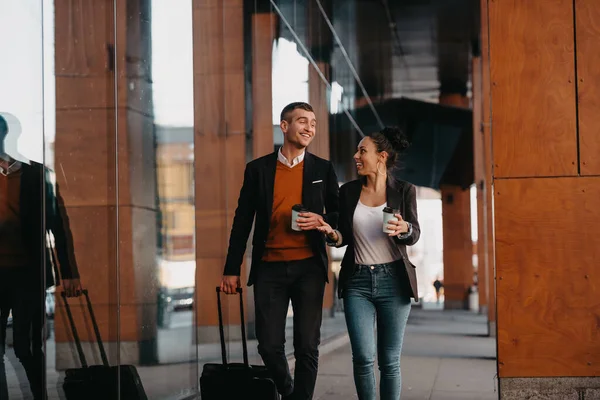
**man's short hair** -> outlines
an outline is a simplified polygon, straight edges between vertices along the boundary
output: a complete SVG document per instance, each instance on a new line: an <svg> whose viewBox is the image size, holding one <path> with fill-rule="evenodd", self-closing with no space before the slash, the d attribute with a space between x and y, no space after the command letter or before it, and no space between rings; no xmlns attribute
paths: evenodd
<svg viewBox="0 0 600 400"><path fill-rule="evenodd" d="M289 114L295 110L296 109L301 109L315 113L311 105L307 103L303 102L293 102L284 107L281 113L280 117L280 121L286 120L288 122L292 122L288 120L289 116Z"/></svg>

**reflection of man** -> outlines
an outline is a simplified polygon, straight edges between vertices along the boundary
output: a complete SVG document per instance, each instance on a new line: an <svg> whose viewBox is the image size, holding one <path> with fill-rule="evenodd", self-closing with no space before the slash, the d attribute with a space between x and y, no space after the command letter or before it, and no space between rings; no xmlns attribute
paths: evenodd
<svg viewBox="0 0 600 400"><path fill-rule="evenodd" d="M42 165L32 162L28 164L17 161L5 153L4 144L9 129L5 118L0 114L0 318L1 323L0 336L0 399L8 398L4 365L6 321L8 311L12 309L13 321L14 352L24 368L35 399L47 399L44 383L44 370L43 337L45 298L46 289L55 284L53 265L59 264L62 278L62 286L68 296L78 296L81 291L77 270L73 255L67 217L59 215L59 203L58 187L56 197L48 178L48 173ZM53 261L52 253L46 246L46 232L51 232L54 238L57 260Z"/></svg>
<svg viewBox="0 0 600 400"><path fill-rule="evenodd" d="M256 331L259 352L284 399L304 400L312 398L317 375L323 297L328 265L323 235L314 229L325 219L330 224L337 225L338 205L338 183L332 164L305 151L316 134L316 118L311 106L305 103L293 103L282 109L280 126L284 135L284 143L280 150L251 162L247 166L231 233L228 254L221 287L226 293L233 293L240 284L240 267L253 221L256 215L253 245L252 265L248 285L254 284ZM291 377L284 349L286 320L290 299L294 310L294 343L296 363L294 381ZM291 230L292 206L301 202L308 211L300 214L298 225L302 231ZM324 208L328 214L322 216Z"/></svg>

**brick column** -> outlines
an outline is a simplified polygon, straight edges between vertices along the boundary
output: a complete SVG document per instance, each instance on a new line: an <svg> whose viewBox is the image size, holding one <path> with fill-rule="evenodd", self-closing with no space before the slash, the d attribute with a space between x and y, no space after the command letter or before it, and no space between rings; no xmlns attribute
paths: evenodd
<svg viewBox="0 0 600 400"><path fill-rule="evenodd" d="M245 141L246 131L244 107L245 103L244 77L243 0L222 1L218 0L193 0L194 66L194 97L195 119L194 124L196 227L196 291L198 343L219 341L217 305L215 288L220 282L227 252L229 235L243 178L246 161ZM239 319L239 304L234 296L224 296L224 323L230 326L229 339L240 338ZM241 276L243 287L247 295L246 269L242 267Z"/></svg>
<svg viewBox="0 0 600 400"><path fill-rule="evenodd" d="M468 307L468 291L473 282L473 265L472 261L473 249L471 236L470 193L469 189L463 190L459 186L441 186L442 202L443 236L444 288L445 301L444 305L445 309L462 309ZM469 100L463 93L445 93L440 96L439 103L447 105L469 108Z"/></svg>
<svg viewBox="0 0 600 400"><path fill-rule="evenodd" d="M145 32L149 31L149 2L118 3L115 38L113 1L74 2L57 0L55 4L56 16L56 123L55 162L57 182L60 187L74 240L74 250L83 286L89 290L99 325L111 362L115 363L119 353L121 364L152 363L156 361L156 294L157 268L155 264L156 246L156 219L153 129L148 46ZM61 301L57 297L56 338L56 366L59 370L79 365ZM89 361L99 358L85 304L72 301L74 316Z"/></svg>

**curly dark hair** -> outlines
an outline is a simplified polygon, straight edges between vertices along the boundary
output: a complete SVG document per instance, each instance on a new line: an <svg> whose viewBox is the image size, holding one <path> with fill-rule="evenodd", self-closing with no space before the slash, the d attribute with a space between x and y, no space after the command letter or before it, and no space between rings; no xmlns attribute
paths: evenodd
<svg viewBox="0 0 600 400"><path fill-rule="evenodd" d="M406 135L399 127L386 127L380 131L372 133L368 135L374 143L378 152L385 151L388 155L386 167L389 171L394 169L397 165L399 157L410 145L410 144Z"/></svg>

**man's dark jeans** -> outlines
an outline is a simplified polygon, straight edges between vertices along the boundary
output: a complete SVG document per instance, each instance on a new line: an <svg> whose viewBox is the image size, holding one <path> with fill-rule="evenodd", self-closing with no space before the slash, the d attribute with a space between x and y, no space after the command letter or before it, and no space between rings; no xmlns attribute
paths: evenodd
<svg viewBox="0 0 600 400"><path fill-rule="evenodd" d="M28 275L23 268L0 269L0 359L0 398L8 398L4 363L6 331L6 320L8 311L12 310L13 324L13 341L14 353L21 363L26 373L34 399L46 399L46 393L44 379L45 362L43 351L44 303L45 294L44 290L28 281Z"/></svg>
<svg viewBox="0 0 600 400"><path fill-rule="evenodd" d="M326 276L323 267L313 258L303 260L286 262L265 262L260 265L256 277L254 291L256 319L256 333L258 341L258 350L265 364L272 374L279 392L284 396L292 395L294 400L307 400L312 399L317 376L323 300ZM286 320L290 300L291 300L294 314L293 323L294 330L295 372L292 380L284 349Z"/></svg>

